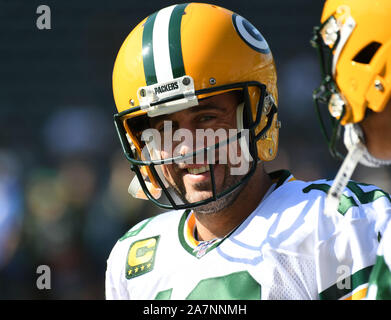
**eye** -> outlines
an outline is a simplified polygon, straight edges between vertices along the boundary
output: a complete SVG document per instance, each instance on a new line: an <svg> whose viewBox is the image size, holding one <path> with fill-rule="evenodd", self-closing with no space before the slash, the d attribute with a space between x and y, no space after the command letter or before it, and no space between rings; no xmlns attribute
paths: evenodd
<svg viewBox="0 0 391 320"><path fill-rule="evenodd" d="M198 116L198 121L200 122L204 122L212 120L216 118L216 116L214 115L203 115L199 117Z"/></svg>

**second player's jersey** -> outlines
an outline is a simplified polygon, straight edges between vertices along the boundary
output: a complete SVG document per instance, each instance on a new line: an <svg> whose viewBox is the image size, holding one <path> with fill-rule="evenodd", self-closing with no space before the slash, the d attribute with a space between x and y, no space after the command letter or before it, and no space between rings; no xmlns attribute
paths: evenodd
<svg viewBox="0 0 391 320"><path fill-rule="evenodd" d="M271 175L275 182L257 208L235 229L224 238L201 242L195 239L195 217L191 211L173 211L142 221L125 234L114 247L107 262L106 281L106 299L301 299L358 299L365 297L370 272L375 261L379 238L391 215L390 196L374 186L350 182L344 192L337 212L332 216L326 216L323 211L326 196L332 181L323 180L306 182L296 180L286 171L280 171Z"/></svg>
<svg viewBox="0 0 391 320"><path fill-rule="evenodd" d="M371 274L370 279L368 292L367 299L387 300L391 300L391 250L390 252L391 244L391 223L389 223L387 227L381 240L377 254L376 263Z"/></svg>

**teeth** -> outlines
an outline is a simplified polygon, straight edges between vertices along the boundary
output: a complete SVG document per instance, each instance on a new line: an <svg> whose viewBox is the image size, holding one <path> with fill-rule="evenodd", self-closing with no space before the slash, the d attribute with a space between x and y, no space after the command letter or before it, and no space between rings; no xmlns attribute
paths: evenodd
<svg viewBox="0 0 391 320"><path fill-rule="evenodd" d="M209 171L209 166L207 165L202 167L196 168L187 168L187 171L191 174L198 174L203 173Z"/></svg>

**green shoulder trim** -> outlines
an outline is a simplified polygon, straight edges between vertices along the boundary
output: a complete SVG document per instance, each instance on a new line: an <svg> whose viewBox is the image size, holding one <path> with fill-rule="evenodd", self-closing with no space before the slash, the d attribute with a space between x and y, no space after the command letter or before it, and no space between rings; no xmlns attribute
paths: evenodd
<svg viewBox="0 0 391 320"><path fill-rule="evenodd" d="M376 189L368 192L364 192L359 186L360 185L364 186L368 186L368 184L358 183L351 181L347 184L347 188L349 188L356 196L360 202L361 204L365 204L373 202L379 198L382 197L386 197L391 203L391 200L389 194L380 189Z"/></svg>
<svg viewBox="0 0 391 320"><path fill-rule="evenodd" d="M146 226L155 216L150 218L149 218L144 221L139 227L137 223L137 225L133 227L122 236L119 240L120 241L122 241L130 237L138 235Z"/></svg>
<svg viewBox="0 0 391 320"><path fill-rule="evenodd" d="M172 288L164 291L159 292L157 295L156 294L155 300L169 300L171 297L173 288L172 290Z"/></svg>
<svg viewBox="0 0 391 320"><path fill-rule="evenodd" d="M358 206L358 205L353 198L354 197L348 197L342 193L339 204L338 209L337 211L343 215L352 207L354 206ZM302 190L305 194L313 190L318 190L322 191L327 194L331 186L327 184L323 183L325 184L312 184L308 186Z"/></svg>
<svg viewBox="0 0 391 320"><path fill-rule="evenodd" d="M376 200L381 197L387 197L391 203L390 197L387 193L380 189L376 189L368 192L364 192L359 186L369 186L366 184L353 182L352 180L347 184L347 188L350 189L357 198L361 204L365 204L370 203ZM352 196L348 197L342 193L340 200L339 207L338 205L338 210L343 216L351 207L358 206L357 202L355 200ZM318 190L322 191L327 194L331 186L326 183L321 183L317 184L311 184L302 190L305 194L313 190Z"/></svg>

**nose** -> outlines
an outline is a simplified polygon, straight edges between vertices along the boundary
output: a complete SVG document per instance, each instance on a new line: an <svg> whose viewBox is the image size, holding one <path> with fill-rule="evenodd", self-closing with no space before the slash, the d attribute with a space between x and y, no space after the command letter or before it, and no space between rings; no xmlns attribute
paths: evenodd
<svg viewBox="0 0 391 320"><path fill-rule="evenodd" d="M194 121L191 121L190 118L183 114L183 118L178 119L178 129L174 131L173 137L173 141L174 151L173 149L174 156L183 156L187 155L188 157L180 161L187 164L192 164L196 162L195 157L190 156L194 151L203 149L205 147L203 139L197 139L197 128Z"/></svg>
<svg viewBox="0 0 391 320"><path fill-rule="evenodd" d="M191 130L182 128L182 130L178 129L177 134L181 136L181 142L178 143L174 149L174 155L179 156L187 156L179 161L188 164L203 164L209 161L208 158L213 159L213 155L215 154L216 150L213 148L208 151L207 149L208 143L204 133L200 133L196 134L196 132ZM196 151L196 152L193 156L192 154ZM213 143L209 144L213 146Z"/></svg>
<svg viewBox="0 0 391 320"><path fill-rule="evenodd" d="M188 140L189 139L184 139L183 142L178 145L178 155L183 156L193 151L193 143Z"/></svg>
<svg viewBox="0 0 391 320"><path fill-rule="evenodd" d="M182 128L177 130L174 134L174 141L175 139L174 146L175 144L174 151L174 156L181 156L190 155L194 150L194 137L193 132L187 129ZM193 157L189 157L179 161L181 162L188 163L192 163L193 161ZM178 142L176 141L181 140Z"/></svg>
<svg viewBox="0 0 391 320"><path fill-rule="evenodd" d="M194 157L188 157L180 161L188 164L192 163L196 163L196 159L200 159L204 160L205 155L202 154L202 150L207 147L207 143L206 139L203 134L196 130L205 130L200 128L188 110L186 110L177 113L170 119L176 124L172 126L176 127L173 133L172 138L173 156L175 157L187 155L188 156L195 151L200 150Z"/></svg>

